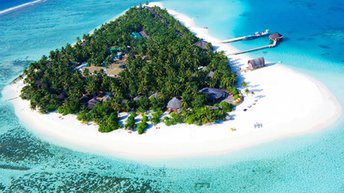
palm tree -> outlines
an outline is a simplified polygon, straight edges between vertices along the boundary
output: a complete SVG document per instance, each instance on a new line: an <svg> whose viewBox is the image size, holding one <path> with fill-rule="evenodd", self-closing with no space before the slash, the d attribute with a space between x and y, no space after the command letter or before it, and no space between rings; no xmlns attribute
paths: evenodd
<svg viewBox="0 0 344 193"><path fill-rule="evenodd" d="M245 88L247 87L247 84L244 80L241 85L244 89Z"/></svg>
<svg viewBox="0 0 344 193"><path fill-rule="evenodd" d="M247 87L244 92L245 92L246 96L247 95L251 92L250 91Z"/></svg>

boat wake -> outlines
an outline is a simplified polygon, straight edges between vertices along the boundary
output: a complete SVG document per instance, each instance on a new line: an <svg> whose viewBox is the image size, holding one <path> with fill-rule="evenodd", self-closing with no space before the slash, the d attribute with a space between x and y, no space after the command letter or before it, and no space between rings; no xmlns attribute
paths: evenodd
<svg viewBox="0 0 344 193"><path fill-rule="evenodd" d="M1 15L17 10L25 7L34 5L40 3L47 1L48 0L35 0L33 1L19 5L3 10L0 10L0 15Z"/></svg>

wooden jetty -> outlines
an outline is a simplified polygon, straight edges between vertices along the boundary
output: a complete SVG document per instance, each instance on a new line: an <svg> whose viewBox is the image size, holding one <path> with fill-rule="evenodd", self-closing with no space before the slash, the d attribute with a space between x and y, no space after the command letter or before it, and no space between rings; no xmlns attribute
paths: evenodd
<svg viewBox="0 0 344 193"><path fill-rule="evenodd" d="M271 44L267 45L254 48L243 51L238 52L230 54L228 55L236 55L245 53L259 50L268 48L272 48L276 46L278 43L283 37L282 35L276 32L269 36L269 38L272 42Z"/></svg>
<svg viewBox="0 0 344 193"><path fill-rule="evenodd" d="M272 44L267 45L254 48L238 52L230 54L231 55L236 55L245 53L259 50L267 48L271 48L276 46L277 44L278 43L274 41Z"/></svg>
<svg viewBox="0 0 344 193"><path fill-rule="evenodd" d="M257 38L266 36L270 34L270 30L268 29L267 29L263 32L257 32L253 35L250 35L239 37L234 38L222 41L219 43L228 43L244 40L252 40Z"/></svg>

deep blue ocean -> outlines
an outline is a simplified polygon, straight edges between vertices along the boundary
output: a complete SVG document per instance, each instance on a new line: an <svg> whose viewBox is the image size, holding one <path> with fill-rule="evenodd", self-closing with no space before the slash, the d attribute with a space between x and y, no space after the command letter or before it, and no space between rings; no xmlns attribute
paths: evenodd
<svg viewBox="0 0 344 193"><path fill-rule="evenodd" d="M225 156L172 160L164 162L150 163L135 162L76 152L50 144L30 133L14 114L12 105L0 98L0 192L176 192L180 193L201 192L308 192L326 192L335 193L344 192L344 121L343 117L333 126L322 132L266 144ZM278 47L251 53L252 57L263 56L268 60L274 62L280 61L290 67L307 74L323 82L337 97L344 106L344 0L280 0L272 1L262 0L258 1L252 0L164 0L165 7L187 14L193 18L199 26L208 27L210 34L222 39L249 34L269 28L284 35L285 39ZM47 1L0 15L0 91L26 68L29 62L54 49L75 41L76 37L89 32L98 26L121 13L131 6L146 2L145 0L47 0ZM269 43L267 39L263 38L252 41L238 42L234 44L239 50ZM10 1L0 0L0 11L29 1Z"/></svg>

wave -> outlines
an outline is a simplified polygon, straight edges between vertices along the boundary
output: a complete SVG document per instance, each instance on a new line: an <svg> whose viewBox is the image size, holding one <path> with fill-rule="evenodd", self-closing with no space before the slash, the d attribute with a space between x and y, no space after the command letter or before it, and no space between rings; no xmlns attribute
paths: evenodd
<svg viewBox="0 0 344 193"><path fill-rule="evenodd" d="M0 11L0 15L8 13L13 11L16 10L29 6L30 6L40 3L47 1L45 0L35 0L33 1L19 5L3 10Z"/></svg>

